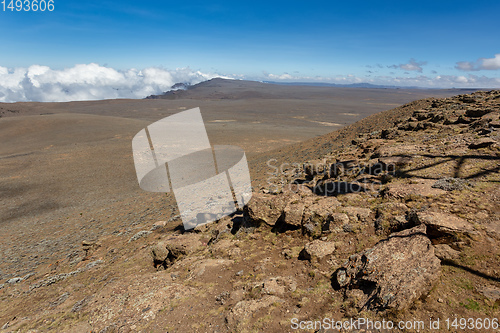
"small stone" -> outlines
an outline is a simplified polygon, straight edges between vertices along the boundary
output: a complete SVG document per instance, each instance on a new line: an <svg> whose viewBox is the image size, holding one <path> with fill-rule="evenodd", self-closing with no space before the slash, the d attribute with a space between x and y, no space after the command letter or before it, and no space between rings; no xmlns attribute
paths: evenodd
<svg viewBox="0 0 500 333"><path fill-rule="evenodd" d="M151 228L150 231L152 231L163 228L166 226L167 222L168 221L158 221L154 223Z"/></svg>
<svg viewBox="0 0 500 333"><path fill-rule="evenodd" d="M230 296L230 293L227 291L225 291L220 294L216 296L216 302L217 302L222 305L224 305L228 298L229 300Z"/></svg>
<svg viewBox="0 0 500 333"><path fill-rule="evenodd" d="M143 237L145 237L152 233L150 232L152 231L148 231L145 230L137 232L134 236L133 236L130 238L128 242L131 243L129 242L135 241Z"/></svg>
<svg viewBox="0 0 500 333"><path fill-rule="evenodd" d="M20 282L24 280L20 277L14 277L16 278L12 278L7 281L7 283L11 284L15 284Z"/></svg>

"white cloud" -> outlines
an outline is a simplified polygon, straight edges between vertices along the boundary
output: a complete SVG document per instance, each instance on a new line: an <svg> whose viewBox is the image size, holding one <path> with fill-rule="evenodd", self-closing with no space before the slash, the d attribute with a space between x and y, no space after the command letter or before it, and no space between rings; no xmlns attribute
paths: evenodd
<svg viewBox="0 0 500 333"><path fill-rule="evenodd" d="M10 69L0 66L0 102L35 101L42 101L46 102L108 99L121 98L143 98L149 95L162 93L169 90L173 84L180 82L195 84L215 77L292 82L315 82L340 84L369 83L377 85L410 86L440 88L449 88L453 87L462 88L500 88L500 78L472 75L434 75L430 76L420 75L413 76L407 75L398 76L393 73L386 76L375 75L361 77L352 74L331 76L301 76L294 72L279 74L264 72L262 76L254 77L238 74L231 74L230 77L193 71L189 67L173 70L168 70L152 67L141 70L136 69L118 70L92 63L77 65L73 67L60 70L55 70L46 66L34 65L27 68L18 68ZM500 54L493 59L481 63L484 67L493 68L500 65L495 61L500 61Z"/></svg>
<svg viewBox="0 0 500 333"><path fill-rule="evenodd" d="M410 59L408 63L404 64L395 65L387 66L390 68L401 69L407 71L413 71L422 72L423 70L422 66L426 65L428 63L425 61L416 61L414 58Z"/></svg>
<svg viewBox="0 0 500 333"><path fill-rule="evenodd" d="M216 77L223 76L212 74L208 74L186 68L167 70L159 68L147 68L142 70L132 69L122 71L92 63L90 64L78 64L73 67L60 70L54 70L46 66L33 65L28 68L20 68L10 69L0 66L0 102L35 101L49 102L128 98L143 98L152 94L160 94L171 89L172 85L179 82L194 84Z"/></svg>
<svg viewBox="0 0 500 333"><path fill-rule="evenodd" d="M495 54L495 57L493 58L486 58L482 59L481 69L490 70L496 70L500 69L500 54Z"/></svg>
<svg viewBox="0 0 500 333"><path fill-rule="evenodd" d="M445 75L428 76L424 75L410 76L394 76L396 75L361 77L350 74L348 75L340 75L333 77L325 77L291 76L287 74L279 75L269 73L263 78L267 80L271 79L277 82L281 81L286 82L312 82L325 83L344 84L367 83L378 85L409 87L436 88L500 88L500 78L494 78L483 76L469 75L465 76Z"/></svg>
<svg viewBox="0 0 500 333"><path fill-rule="evenodd" d="M463 61L457 62L455 68L459 70L466 71L492 70L496 70L500 69L500 54L495 54L494 58L480 58L474 62Z"/></svg>
<svg viewBox="0 0 500 333"><path fill-rule="evenodd" d="M290 74L286 73L281 75L269 74L267 75L269 79L280 80L293 80L299 78L297 77L291 76Z"/></svg>

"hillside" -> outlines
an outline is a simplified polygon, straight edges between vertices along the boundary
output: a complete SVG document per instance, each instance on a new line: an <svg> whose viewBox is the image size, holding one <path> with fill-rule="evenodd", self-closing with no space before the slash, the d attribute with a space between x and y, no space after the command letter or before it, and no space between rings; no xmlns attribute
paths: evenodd
<svg viewBox="0 0 500 333"><path fill-rule="evenodd" d="M293 324L303 322L310 332L318 331L307 322L328 319L342 322L354 317L397 322L404 320L428 322L440 318L442 330L446 318L497 318L500 314L500 185L500 90L438 99L429 98L376 114L334 132L296 144L263 153L250 160L254 191L253 197L244 211L188 232L183 230L172 195L152 196L144 194L108 202L106 208L89 216L83 209L79 228L96 221L111 231L104 236L86 239L60 260L39 266L30 273L11 278L0 286L0 323L5 331L42 332L53 330L64 332L276 332L293 331ZM120 126L141 127L144 122L124 121ZM171 219L160 220L158 216L167 211ZM274 166L287 165L277 172L267 162ZM123 158L123 152L116 151L116 158Z"/></svg>

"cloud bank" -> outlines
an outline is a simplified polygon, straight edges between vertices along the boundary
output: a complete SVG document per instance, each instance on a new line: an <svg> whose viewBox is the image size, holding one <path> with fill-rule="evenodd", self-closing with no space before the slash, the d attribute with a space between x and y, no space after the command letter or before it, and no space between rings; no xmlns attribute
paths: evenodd
<svg viewBox="0 0 500 333"><path fill-rule="evenodd" d="M253 80L259 81L264 80L287 82L313 82L345 84L368 83L378 85L409 87L450 88L500 88L500 78L474 75L439 75L435 72L431 75L405 73L401 76L394 73L387 75L376 75L372 74L363 76L352 75L316 76L300 75L300 72L271 73L264 71L261 76L251 77L240 74L221 75L204 73L186 68L171 70L153 67L140 70L136 69L118 70L93 63L89 64L80 64L73 67L60 70L52 69L46 66L34 65L27 68L20 68L10 69L0 66L0 102L24 102L29 101L52 102L129 98L137 99L171 90L172 86L176 83L196 84L216 77ZM460 65L462 70L491 69L500 69L500 53L493 59L481 59L476 63L464 62ZM412 71L421 72L421 66L426 63L412 60L407 64L393 65L388 67Z"/></svg>
<svg viewBox="0 0 500 333"><path fill-rule="evenodd" d="M425 75L409 76L381 75L377 76L361 77L353 75L341 75L333 77L309 76L293 76L286 73L281 75L268 73L264 76L266 80L286 82L315 82L319 83L350 84L368 83L378 85L405 87L438 88L500 88L500 78L481 76L470 74L466 76L462 75L437 75L429 76Z"/></svg>
<svg viewBox="0 0 500 333"><path fill-rule="evenodd" d="M422 66L426 65L428 63L425 61L416 61L414 58L410 59L408 63L404 64L394 65L388 66L388 68L401 69L407 71L416 71L421 73L423 70Z"/></svg>
<svg viewBox="0 0 500 333"><path fill-rule="evenodd" d="M73 67L60 70L55 70L45 66L33 65L28 68L20 68L10 69L0 66L0 102L36 101L45 102L56 102L90 100L125 98L142 98L154 94L160 94L171 89L172 85L179 82L194 84L214 78L224 76L213 74L208 74L186 68L171 70L151 67L142 70L132 69L122 71L92 63L90 64L80 64Z"/></svg>
<svg viewBox="0 0 500 333"><path fill-rule="evenodd" d="M466 71L492 70L496 70L500 69L500 54L495 54L494 58L480 58L474 62L470 62L466 61L457 62L455 68L459 70Z"/></svg>

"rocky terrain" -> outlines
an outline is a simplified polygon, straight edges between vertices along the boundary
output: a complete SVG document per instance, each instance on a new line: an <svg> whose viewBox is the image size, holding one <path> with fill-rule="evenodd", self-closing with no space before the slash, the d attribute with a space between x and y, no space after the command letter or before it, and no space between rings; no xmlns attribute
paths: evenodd
<svg viewBox="0 0 500 333"><path fill-rule="evenodd" d="M355 318L367 318L374 321L428 321L441 319L440 331L463 331L458 327L447 329L444 322L447 318L498 318L500 314L500 90L438 99L430 98L410 103L398 108L373 115L333 133L269 153L251 161L254 196L243 211L191 231L184 231L171 196L164 202L155 197L146 202L152 209L140 216L120 216L132 223L119 225L104 237L85 240L63 259L38 267L31 272L0 282L0 324L4 332L290 332L334 332L313 322L326 318L341 322ZM169 211L171 218L164 220L155 219L160 208ZM375 332L380 330L363 327L345 331ZM293 323L303 322L303 330L293 329ZM430 331L428 325L413 331ZM124 210L124 203L115 207Z"/></svg>

